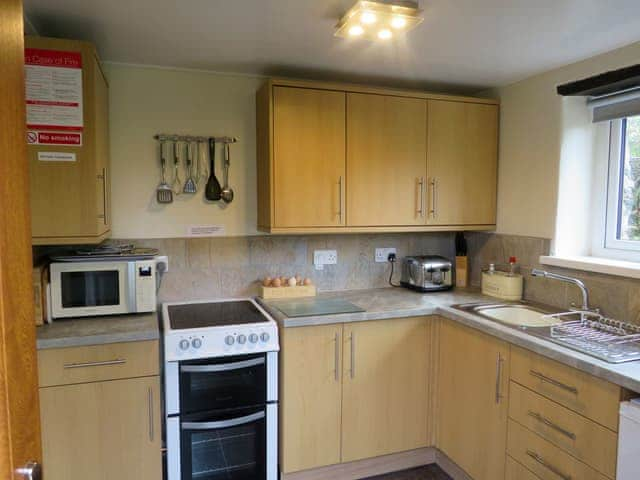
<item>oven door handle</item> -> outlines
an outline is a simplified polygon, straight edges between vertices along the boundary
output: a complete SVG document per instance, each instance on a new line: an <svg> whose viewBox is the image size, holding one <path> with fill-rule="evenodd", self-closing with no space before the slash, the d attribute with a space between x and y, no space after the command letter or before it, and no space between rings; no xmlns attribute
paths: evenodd
<svg viewBox="0 0 640 480"><path fill-rule="evenodd" d="M247 368L264 364L266 359L263 357L254 359L231 363L207 365L188 365L180 366L180 371L187 373L205 373L229 371Z"/></svg>
<svg viewBox="0 0 640 480"><path fill-rule="evenodd" d="M210 422L185 422L180 425L183 430L210 430L226 428L250 423L265 418L265 412L261 411L253 414L233 419Z"/></svg>

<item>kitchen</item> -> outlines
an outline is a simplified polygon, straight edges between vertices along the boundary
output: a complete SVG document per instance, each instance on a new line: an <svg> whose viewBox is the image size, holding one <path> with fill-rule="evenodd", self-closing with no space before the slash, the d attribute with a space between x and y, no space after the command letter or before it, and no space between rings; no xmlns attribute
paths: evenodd
<svg viewBox="0 0 640 480"><path fill-rule="evenodd" d="M1 412L0 463L4 478L99 479L475 479L640 479L637 441L640 437L640 281L637 203L640 109L637 104L640 6L625 0L614 8L594 2L411 2L302 1L190 2L188 8L170 3L9 0L2 5L2 134L0 233Z"/></svg>

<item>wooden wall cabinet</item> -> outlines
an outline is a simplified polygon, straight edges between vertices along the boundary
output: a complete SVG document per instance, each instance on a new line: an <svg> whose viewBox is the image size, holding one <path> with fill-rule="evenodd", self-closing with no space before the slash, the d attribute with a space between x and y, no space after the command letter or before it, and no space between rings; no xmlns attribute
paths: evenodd
<svg viewBox="0 0 640 480"><path fill-rule="evenodd" d="M509 345L495 338L443 319L439 329L439 353L436 409L437 419L437 447L475 480L494 480L504 478L507 434L509 369Z"/></svg>
<svg viewBox="0 0 640 480"><path fill-rule="evenodd" d="M40 408L42 429L43 465L47 480L133 480L162 478L162 465L161 456L162 436L158 341L147 341L105 345L44 350L38 352L39 364L47 366L40 371ZM92 366L97 362L109 361L116 358L124 362L100 366ZM73 372L72 376L65 376L65 372ZM154 364L154 371L148 368Z"/></svg>
<svg viewBox="0 0 640 480"><path fill-rule="evenodd" d="M427 411L430 373L429 366L431 322L421 317L335 325L288 328L282 330L281 387L281 469L285 474L354 460L374 457L428 446L429 430Z"/></svg>
<svg viewBox="0 0 640 480"><path fill-rule="evenodd" d="M83 244L99 243L110 235L110 188L108 110L108 85L94 46L88 42L28 36L25 40L25 47L52 50L80 52L82 56L83 116L82 146L27 145L31 183L32 236L34 245ZM75 161L42 161L38 159L38 152L59 152L75 154Z"/></svg>
<svg viewBox="0 0 640 480"><path fill-rule="evenodd" d="M328 83L270 79L257 93L257 139L258 229L272 233L326 233L463 230L487 230L495 227L498 124L498 104L492 100Z"/></svg>

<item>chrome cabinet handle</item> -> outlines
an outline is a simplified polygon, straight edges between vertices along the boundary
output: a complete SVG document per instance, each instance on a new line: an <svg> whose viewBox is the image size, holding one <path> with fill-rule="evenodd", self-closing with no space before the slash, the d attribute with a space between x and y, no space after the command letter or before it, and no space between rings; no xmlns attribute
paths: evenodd
<svg viewBox="0 0 640 480"><path fill-rule="evenodd" d="M496 404L500 404L500 400L502 399L501 389L502 367L503 360L499 351L497 358L496 367L496 375L495 396L495 400Z"/></svg>
<svg viewBox="0 0 640 480"><path fill-rule="evenodd" d="M355 378L355 333L351 331L350 342L350 376L352 379Z"/></svg>
<svg viewBox="0 0 640 480"><path fill-rule="evenodd" d="M424 177L420 177L418 184L419 188L419 207L418 212L421 218L424 218L425 214L425 184Z"/></svg>
<svg viewBox="0 0 640 480"><path fill-rule="evenodd" d="M226 428L246 424L261 419L265 417L265 412L261 411L250 415L233 419L210 422L183 422L181 428L184 430L209 430Z"/></svg>
<svg viewBox="0 0 640 480"><path fill-rule="evenodd" d="M343 188L343 178L344 177L340 176L338 182L339 189L339 193L338 212L339 224L343 224L343 211L342 206L343 200L342 202L343 192L342 194Z"/></svg>
<svg viewBox="0 0 640 480"><path fill-rule="evenodd" d="M223 364L205 365L185 365L180 367L180 372L191 373L207 373L228 371L241 369L261 365L265 363L264 357L260 357L255 359L237 362Z"/></svg>
<svg viewBox="0 0 640 480"><path fill-rule="evenodd" d="M148 417L149 423L149 441L152 442L154 441L154 401L153 388L149 386L148 391L148 413L149 419Z"/></svg>
<svg viewBox="0 0 640 480"><path fill-rule="evenodd" d="M334 365L335 379L337 383L339 380L339 349L340 345L339 340L339 333L335 332L334 347L335 348Z"/></svg>
<svg viewBox="0 0 640 480"><path fill-rule="evenodd" d="M532 411L528 411L528 415L536 420L541 423L549 427L563 435L573 440L576 440L576 435L573 433L561 427L540 414Z"/></svg>
<svg viewBox="0 0 640 480"><path fill-rule="evenodd" d="M432 193L430 214L432 218L436 218L437 214L437 204L436 206L437 198L437 179L433 178L430 183L431 185Z"/></svg>
<svg viewBox="0 0 640 480"><path fill-rule="evenodd" d="M92 367L117 365L126 364L126 359L116 359L103 361L89 362L74 363L64 364L63 367L65 369L70 369Z"/></svg>
<svg viewBox="0 0 640 480"><path fill-rule="evenodd" d="M20 476L25 480L42 480L42 468L40 464L34 461L29 461L24 466L16 468L15 473Z"/></svg>
<svg viewBox="0 0 640 480"><path fill-rule="evenodd" d="M530 457L535 461L551 472L564 480L571 480L572 478L571 476L566 474L561 471L556 467L550 464L542 457L536 453L530 450L526 450L526 454Z"/></svg>
<svg viewBox="0 0 640 480"><path fill-rule="evenodd" d="M535 377L544 382L552 385L569 392L578 395L578 390L576 387L565 384L554 379L546 376L540 372L534 370L530 370L529 372L531 376Z"/></svg>
<svg viewBox="0 0 640 480"><path fill-rule="evenodd" d="M103 219L105 225L107 225L107 196L106 187L107 183L106 174L106 168L102 168L102 173L97 175L98 179L102 180L103 188L103 213L98 215L98 219L99 218Z"/></svg>

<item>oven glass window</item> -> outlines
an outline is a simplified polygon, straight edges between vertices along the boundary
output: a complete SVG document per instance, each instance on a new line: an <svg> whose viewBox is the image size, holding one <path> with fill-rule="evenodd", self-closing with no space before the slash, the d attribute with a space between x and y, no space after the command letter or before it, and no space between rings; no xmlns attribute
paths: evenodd
<svg viewBox="0 0 640 480"><path fill-rule="evenodd" d="M217 358L213 359L188 361L180 363L180 398L181 412L185 414L199 412L252 406L264 404L266 400L266 354L258 354Z"/></svg>
<svg viewBox="0 0 640 480"><path fill-rule="evenodd" d="M107 306L120 305L119 284L119 270L111 271L83 271L61 272L61 288L62 304L63 308Z"/></svg>
<svg viewBox="0 0 640 480"><path fill-rule="evenodd" d="M181 425L182 433L181 450L182 480L254 480L266 478L266 430L265 407L228 411L223 415L191 417L185 417Z"/></svg>

